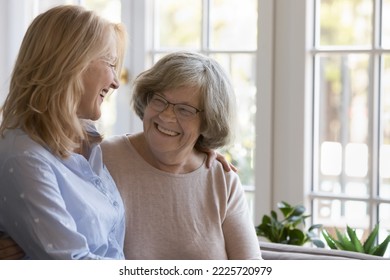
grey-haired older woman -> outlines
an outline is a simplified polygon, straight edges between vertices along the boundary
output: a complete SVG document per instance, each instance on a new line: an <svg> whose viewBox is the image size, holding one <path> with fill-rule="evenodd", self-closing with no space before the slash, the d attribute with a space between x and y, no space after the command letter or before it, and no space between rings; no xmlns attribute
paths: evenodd
<svg viewBox="0 0 390 280"><path fill-rule="evenodd" d="M135 111L143 122L143 133L119 136L103 141L102 146L104 160L119 189L125 205L126 215L125 257L129 259L261 259L260 249L254 227L249 214L244 192L237 174L233 171L225 172L221 164L215 160L210 169L205 167L206 155L200 151L206 149L216 149L229 144L234 133L235 105L234 91L227 75L216 61L201 54L186 52L176 52L163 57L150 69L140 74L136 80L132 99Z"/></svg>

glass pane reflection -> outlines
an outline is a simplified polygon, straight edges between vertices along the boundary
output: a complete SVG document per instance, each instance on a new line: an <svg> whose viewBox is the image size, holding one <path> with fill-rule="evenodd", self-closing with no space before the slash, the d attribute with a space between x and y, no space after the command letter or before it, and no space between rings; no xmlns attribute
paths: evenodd
<svg viewBox="0 0 390 280"><path fill-rule="evenodd" d="M318 38L318 45L323 46L370 46L373 29L372 25L373 9L373 0L318 0L319 14L320 17L318 21L319 26L315 29L319 31Z"/></svg>
<svg viewBox="0 0 390 280"><path fill-rule="evenodd" d="M239 0L212 0L210 3L210 49L225 50L239 49L242 50L256 50L257 46L257 0L247 0L243 1Z"/></svg>
<svg viewBox="0 0 390 280"><path fill-rule="evenodd" d="M201 48L201 31L202 23L201 19L202 11L202 1L196 0L179 1L175 0L155 0L155 15L156 19L154 28L155 32L155 48L192 48L197 50Z"/></svg>
<svg viewBox="0 0 390 280"><path fill-rule="evenodd" d="M369 184L369 134L369 101L369 86L370 82L369 75L370 59L368 54L331 54L327 55L317 55L316 60L318 71L316 86L318 90L319 114L318 150L319 154L318 165L318 184L321 189L326 184L338 182L340 193L353 193L358 196L367 195ZM351 190L356 187L356 191Z"/></svg>

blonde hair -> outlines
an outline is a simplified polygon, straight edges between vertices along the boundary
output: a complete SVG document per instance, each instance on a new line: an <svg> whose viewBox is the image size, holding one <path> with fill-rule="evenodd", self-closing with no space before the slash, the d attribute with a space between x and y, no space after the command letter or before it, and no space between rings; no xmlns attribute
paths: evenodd
<svg viewBox="0 0 390 280"><path fill-rule="evenodd" d="M110 52L110 46L106 39L108 34L115 35L118 59L116 67L116 73L120 71L124 57L126 41L126 33L122 24L111 23L94 13L76 5L64 5L55 7L37 16L30 25L23 39L11 78L9 93L0 111L3 115L3 120L0 126L0 134L4 135L5 129L21 128L35 141L49 148L56 156L67 157L69 153L80 147L80 143L87 136L81 120L76 115L81 98L84 93L82 75L92 60L106 57Z"/></svg>
<svg viewBox="0 0 390 280"><path fill-rule="evenodd" d="M194 87L199 89L201 97L202 120L201 131L201 135L197 140L195 148L201 149L205 148L212 149L220 148L231 143L234 139L236 106L235 94L229 77L216 60L198 53L188 52L174 52L163 57L151 68L140 74L135 80L135 84L132 99L133 108L138 116L143 119L148 97L157 92L163 92L167 90L182 87Z"/></svg>

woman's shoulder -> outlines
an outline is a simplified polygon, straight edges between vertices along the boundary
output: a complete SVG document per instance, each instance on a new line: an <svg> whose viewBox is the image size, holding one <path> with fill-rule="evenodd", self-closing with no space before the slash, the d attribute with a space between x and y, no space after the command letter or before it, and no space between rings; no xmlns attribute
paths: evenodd
<svg viewBox="0 0 390 280"><path fill-rule="evenodd" d="M124 151L134 150L134 148L130 140L133 138L139 138L141 134L125 134L121 135L115 135L105 138L100 145L104 154L109 152L110 154L115 153L120 153Z"/></svg>
<svg viewBox="0 0 390 280"><path fill-rule="evenodd" d="M131 156L133 150L130 143L128 139L128 134L125 134L121 135L116 135L105 138L100 145L101 147L104 162L107 164L109 162L114 161L118 161L129 156Z"/></svg>
<svg viewBox="0 0 390 280"><path fill-rule="evenodd" d="M213 182L212 184L218 188L223 188L229 193L234 190L239 189L242 187L239 175L239 173L232 170L228 172L224 170L222 163L216 160L214 160L214 161L208 169L205 165L203 169L203 170L209 179Z"/></svg>
<svg viewBox="0 0 390 280"><path fill-rule="evenodd" d="M0 138L0 153L2 158L6 158L7 156L22 157L31 157L46 158L55 157L48 149L32 139L27 133L20 129L14 129L6 131L4 137Z"/></svg>
<svg viewBox="0 0 390 280"><path fill-rule="evenodd" d="M115 147L124 143L124 140L126 140L127 136L128 135L125 134L121 135L116 135L110 136L106 138L102 141L100 145L101 145L102 149L110 148L111 147Z"/></svg>
<svg viewBox="0 0 390 280"><path fill-rule="evenodd" d="M225 170L222 163L216 159L212 162L210 168L207 168L204 163L204 165L206 169L208 169L209 172L215 174L219 174L224 177L229 178L237 178L239 177L238 172L232 171L234 170L226 171Z"/></svg>

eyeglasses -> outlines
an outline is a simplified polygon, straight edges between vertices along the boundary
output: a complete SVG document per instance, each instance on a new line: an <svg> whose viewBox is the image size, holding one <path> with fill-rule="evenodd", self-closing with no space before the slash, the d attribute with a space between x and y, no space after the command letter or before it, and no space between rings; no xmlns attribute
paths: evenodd
<svg viewBox="0 0 390 280"><path fill-rule="evenodd" d="M194 118L199 112L203 112L203 110L200 110L190 105L178 103L172 103L166 100L165 98L158 94L152 94L148 99L148 105L153 109L159 112L162 112L167 109L169 105L172 105L175 113L176 117L180 119L187 120Z"/></svg>

